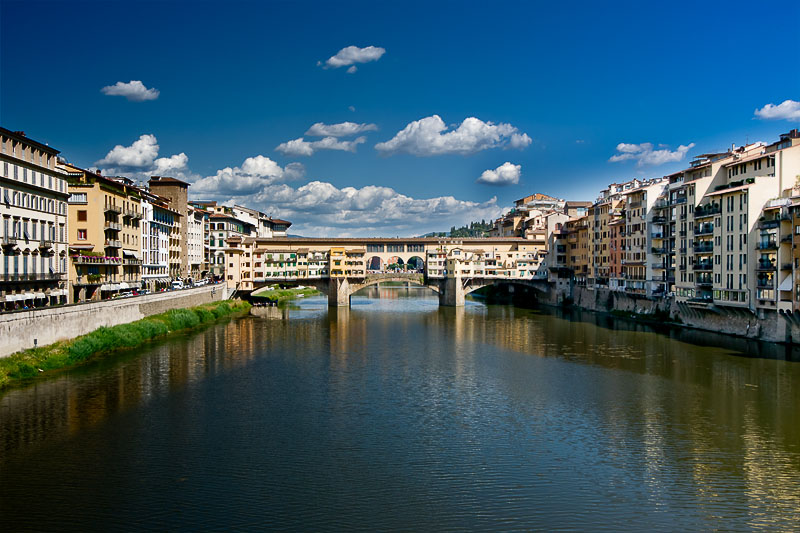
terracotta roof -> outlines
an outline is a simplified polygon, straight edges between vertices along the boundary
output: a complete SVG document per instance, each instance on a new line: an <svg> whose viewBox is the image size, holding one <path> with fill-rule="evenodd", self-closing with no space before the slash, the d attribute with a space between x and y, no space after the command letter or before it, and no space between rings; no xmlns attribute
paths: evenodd
<svg viewBox="0 0 800 533"><path fill-rule="evenodd" d="M270 219L272 223L281 224L291 225L292 223L289 221L284 220L280 219Z"/></svg>
<svg viewBox="0 0 800 533"><path fill-rule="evenodd" d="M755 184L746 184L741 186L715 191L710 193L706 193L705 197L717 196L746 189L754 185Z"/></svg>
<svg viewBox="0 0 800 533"><path fill-rule="evenodd" d="M188 187L189 183L170 177L152 176L148 183L151 187L154 185L167 184L178 185Z"/></svg>

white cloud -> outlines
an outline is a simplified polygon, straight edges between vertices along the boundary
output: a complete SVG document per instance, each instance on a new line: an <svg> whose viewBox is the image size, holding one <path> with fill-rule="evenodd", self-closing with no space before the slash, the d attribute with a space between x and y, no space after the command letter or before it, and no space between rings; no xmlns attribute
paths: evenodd
<svg viewBox="0 0 800 533"><path fill-rule="evenodd" d="M284 168L269 158L261 155L253 157L247 158L240 167L227 167L217 171L215 175L197 179L190 188L190 192L197 197L206 198L217 198L221 196L247 196L263 190L270 185L304 177L305 169L301 163L291 163Z"/></svg>
<svg viewBox="0 0 800 533"><path fill-rule="evenodd" d="M319 150L334 150L351 152L355 153L358 145L366 142L366 138L362 136L350 141L342 141L332 136L326 137L318 141L305 141L303 137L282 143L276 147L276 150L286 155L295 156L311 156L315 152Z"/></svg>
<svg viewBox="0 0 800 533"><path fill-rule="evenodd" d="M505 163L493 170L485 170L477 180L477 182L491 185L502 186L518 184L521 173L521 165L515 165L509 162L505 162Z"/></svg>
<svg viewBox="0 0 800 533"><path fill-rule="evenodd" d="M268 184L255 193L250 188L234 192L222 201L247 206L261 210L273 216L292 220L292 232L308 236L358 236L395 235L410 236L436 230L443 231L452 226L475 220L496 218L502 211L494 197L484 203L460 200L451 196L417 199L399 193L391 188L376 186L366 186L360 189L351 187L338 188L329 182L313 181L296 188L283 184ZM198 192L191 187L189 193ZM222 200L219 195L213 197Z"/></svg>
<svg viewBox="0 0 800 533"><path fill-rule="evenodd" d="M191 181L200 177L191 173L188 168L188 157L184 152L167 157L158 158L159 146L156 137L151 134L144 134L129 146L117 145L102 159L94 163L107 175L122 175L134 179L145 180L154 175L169 176L184 180Z"/></svg>
<svg viewBox="0 0 800 533"><path fill-rule="evenodd" d="M779 105L769 104L765 105L763 108L755 110L755 116L761 119L768 120L779 120L800 121L800 102L787 99Z"/></svg>
<svg viewBox="0 0 800 533"><path fill-rule="evenodd" d="M353 65L349 67L346 72L349 74L352 74L356 72L357 71L357 67L354 65Z"/></svg>
<svg viewBox="0 0 800 533"><path fill-rule="evenodd" d="M365 63L379 60L386 51L385 49L380 47L370 46L364 48L360 48L356 46L349 46L342 49L333 56L326 60L325 64L325 68L337 68L345 66L350 66L356 63ZM356 68L350 68L347 73L354 73Z"/></svg>
<svg viewBox="0 0 800 533"><path fill-rule="evenodd" d="M378 131L377 125L364 123L344 122L336 124L326 124L319 122L312 125L305 134L309 136L337 137L354 135L360 133L368 131Z"/></svg>
<svg viewBox="0 0 800 533"><path fill-rule="evenodd" d="M144 134L136 141L129 146L116 145L104 158L96 162L96 165L104 165L116 167L128 167L139 168L151 166L158 154L159 148L156 137L151 134Z"/></svg>
<svg viewBox="0 0 800 533"><path fill-rule="evenodd" d="M355 112L356 110L354 106L350 105L348 108L351 112Z"/></svg>
<svg viewBox="0 0 800 533"><path fill-rule="evenodd" d="M636 160L639 167L660 165L665 163L682 161L685 157L688 151L694 147L696 143L691 143L688 145L681 145L674 151L670 151L667 145L660 144L658 150L654 150L654 145L650 143L633 144L627 143L619 143L616 148L618 153L613 156L608 160L611 162L620 162L630 160Z"/></svg>
<svg viewBox="0 0 800 533"><path fill-rule="evenodd" d="M104 95L121 96L126 98L130 101L134 101L138 102L158 99L160 91L154 88L147 89L142 82L138 80L133 80L127 83L119 82L113 85L104 87L100 90Z"/></svg>
<svg viewBox="0 0 800 533"><path fill-rule="evenodd" d="M495 147L523 148L531 144L532 140L527 134L519 132L516 127L505 123L495 124L491 122L484 122L474 117L467 117L456 129L443 133L448 128L437 114L410 123L390 140L376 145L377 150L388 155L404 152L419 156L428 156L446 154L468 154Z"/></svg>

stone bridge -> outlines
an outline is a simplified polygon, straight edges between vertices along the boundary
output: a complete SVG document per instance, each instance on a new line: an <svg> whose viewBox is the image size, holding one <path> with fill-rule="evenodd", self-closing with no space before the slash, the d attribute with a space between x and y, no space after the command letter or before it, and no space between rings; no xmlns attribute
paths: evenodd
<svg viewBox="0 0 800 533"><path fill-rule="evenodd" d="M289 279L272 279L267 282L254 284L254 289L251 294L258 294L264 287L277 283L283 286L310 286L327 295L329 306L334 307L350 306L350 296L366 287L386 282L395 282L408 283L428 288L437 293L439 298L439 304L443 306L464 306L466 295L487 286L495 284L509 284L530 287L542 293L546 293L551 289L547 280L526 280L501 277L464 277L428 278L422 273L389 273L370 273L363 277L348 277Z"/></svg>

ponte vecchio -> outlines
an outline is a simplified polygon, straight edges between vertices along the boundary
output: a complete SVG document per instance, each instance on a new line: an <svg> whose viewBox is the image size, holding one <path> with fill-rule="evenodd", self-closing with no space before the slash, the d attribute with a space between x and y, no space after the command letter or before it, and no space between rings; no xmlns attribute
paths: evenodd
<svg viewBox="0 0 800 533"><path fill-rule="evenodd" d="M387 281L402 281L428 287L438 293L440 305L463 306L466 294L485 286L496 283L512 283L530 286L542 290L547 290L547 247L544 241L507 237L485 238L282 238L234 237L227 239L226 257L226 282L232 290L250 295L274 284L312 286L327 294L330 306L348 306L351 295L364 287Z"/></svg>

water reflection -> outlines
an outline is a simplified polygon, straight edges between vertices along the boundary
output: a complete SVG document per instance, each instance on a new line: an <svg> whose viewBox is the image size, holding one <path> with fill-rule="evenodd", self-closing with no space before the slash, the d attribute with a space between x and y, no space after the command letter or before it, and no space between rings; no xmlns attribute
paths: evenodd
<svg viewBox="0 0 800 533"><path fill-rule="evenodd" d="M303 522L285 507L254 507L275 517L274 526L320 529L359 523L345 521L371 515L375 524L408 529L550 527L559 524L582 528L614 523L620 529L646 525L667 528L790 528L800 522L800 365L782 348L691 331L661 330L586 313L522 309L469 302L465 309L440 308L435 295L415 289L377 289L353 297L352 308L328 309L324 298L313 298L279 310L281 316L241 318L171 339L4 394L0 399L0 515L24 520L25 500L58 477L59 468L46 461L73 463L83 442L118 451L115 435L131 421L156 420L164 410L177 412L191 437L181 450L159 442L158 453L208 456L203 434L218 425L237 446L231 457L220 459L229 471L264 472L299 492L306 482L317 487L315 523ZM256 441L263 450L245 466L236 462ZM130 460L110 452L99 468ZM45 473L29 472L31 460L44 467ZM134 434L148 441L148 423ZM297 456L317 456L313 468ZM135 464L161 463L148 455ZM354 501L334 506L346 492ZM234 483L230 490L256 490ZM201 492L226 488L203 486ZM319 514L331 510L328 522ZM746 357L758 352L767 358Z"/></svg>

